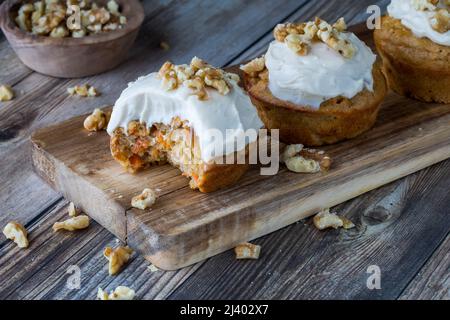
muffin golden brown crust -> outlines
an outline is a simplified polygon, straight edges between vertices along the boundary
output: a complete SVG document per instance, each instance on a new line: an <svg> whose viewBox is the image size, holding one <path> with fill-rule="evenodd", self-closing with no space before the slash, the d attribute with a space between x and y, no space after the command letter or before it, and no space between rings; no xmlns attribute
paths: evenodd
<svg viewBox="0 0 450 320"><path fill-rule="evenodd" d="M299 143L309 146L318 146L335 143L343 140L353 138L370 129L376 120L380 105L384 98L387 90L386 82L379 65L375 64L373 69L374 85L374 92L364 90L351 99L338 97L325 101L318 110L305 106L299 106L287 101L281 100L273 96L268 88L268 81L260 78L253 78L244 73L244 85L258 111L259 116L268 129L280 129L280 141L291 144Z"/></svg>
<svg viewBox="0 0 450 320"><path fill-rule="evenodd" d="M418 38L397 19L385 15L382 19L382 28L374 31L374 38L376 46L383 60L383 71L387 78L389 86L392 90L402 95L407 96L423 101L427 102L450 103L450 47L437 44L426 38Z"/></svg>

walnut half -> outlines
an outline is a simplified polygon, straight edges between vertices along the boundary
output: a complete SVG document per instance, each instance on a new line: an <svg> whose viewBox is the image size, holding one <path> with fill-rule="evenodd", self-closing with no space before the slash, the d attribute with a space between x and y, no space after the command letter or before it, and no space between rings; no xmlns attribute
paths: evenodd
<svg viewBox="0 0 450 320"><path fill-rule="evenodd" d="M142 210L145 210L151 207L156 201L156 195L155 191L149 188L147 188L143 190L141 194L134 197L132 199L131 203L132 207Z"/></svg>
<svg viewBox="0 0 450 320"><path fill-rule="evenodd" d="M109 262L109 274L111 275L115 275L119 273L123 266L127 263L130 258L133 251L131 248L127 247L120 246L114 249L110 247L105 248L103 253L105 257Z"/></svg>
<svg viewBox="0 0 450 320"><path fill-rule="evenodd" d="M106 112L98 108L94 110L92 114L87 117L84 121L84 128L89 131L94 132L103 130L107 128L111 116L111 112Z"/></svg>
<svg viewBox="0 0 450 320"><path fill-rule="evenodd" d="M29 246L29 242L27 238L27 232L23 225L15 221L11 221L13 222L10 222L5 226L3 230L3 234L9 239L13 241L17 244L19 248L26 248Z"/></svg>
<svg viewBox="0 0 450 320"><path fill-rule="evenodd" d="M285 163L289 170L298 173L316 173L322 171L328 171L331 165L331 158L323 151L318 150L314 149L309 149L305 148L300 143L295 145L288 145L284 150L280 158L281 162Z"/></svg>
<svg viewBox="0 0 450 320"><path fill-rule="evenodd" d="M316 228L320 230L324 230L330 228L338 229L338 228L342 227L345 229L350 229L356 226L348 219L344 217L338 215L334 213L330 213L329 208L320 212L313 217L313 222Z"/></svg>

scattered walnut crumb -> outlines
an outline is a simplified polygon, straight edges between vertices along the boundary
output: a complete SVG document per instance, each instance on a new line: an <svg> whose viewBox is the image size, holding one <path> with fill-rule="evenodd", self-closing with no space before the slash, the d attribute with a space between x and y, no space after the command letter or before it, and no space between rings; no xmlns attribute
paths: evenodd
<svg viewBox="0 0 450 320"><path fill-rule="evenodd" d="M77 208L75 206L73 202L70 202L69 206L68 207L68 213L70 217L76 217L79 212Z"/></svg>
<svg viewBox="0 0 450 320"><path fill-rule="evenodd" d="M9 239L13 241L17 244L19 248L26 248L29 246L29 242L27 238L28 233L27 232L23 225L18 222L14 221L10 222L5 226L3 230L3 234Z"/></svg>
<svg viewBox="0 0 450 320"><path fill-rule="evenodd" d="M151 264L148 266L148 270L151 272L156 272L161 270L155 266L156 265Z"/></svg>
<svg viewBox="0 0 450 320"><path fill-rule="evenodd" d="M66 220L62 222L58 222L54 223L53 228L54 232L61 230L73 231L87 228L89 225L89 217L86 215L80 215Z"/></svg>
<svg viewBox="0 0 450 320"><path fill-rule="evenodd" d="M133 300L135 296L135 292L134 290L124 286L118 286L114 291L109 294L100 288L98 288L97 297L98 300Z"/></svg>
<svg viewBox="0 0 450 320"><path fill-rule="evenodd" d="M83 84L85 85L71 87L67 89L68 93L72 96L76 95L82 97L95 97L100 95L100 94L96 88L87 84Z"/></svg>
<svg viewBox="0 0 450 320"><path fill-rule="evenodd" d="M330 25L326 21L316 18L314 22L301 23L297 24L293 23L280 24L275 27L274 32L274 36L277 41L286 43L287 46L293 51L300 55L307 55L313 42L321 41L328 45L329 47L338 52L345 58L352 58L356 52L356 47L351 42L347 40L344 34L347 28L344 18L340 18L334 25Z"/></svg>
<svg viewBox="0 0 450 320"><path fill-rule="evenodd" d="M338 215L334 213L330 213L329 209L325 210L320 212L314 216L313 221L314 224L317 229L322 230L329 228L333 228L336 229L342 227L345 229L350 229L356 226L348 219L344 217Z"/></svg>
<svg viewBox="0 0 450 320"><path fill-rule="evenodd" d="M331 166L331 159L324 151L313 149L309 149L305 148L300 143L295 145L290 145L286 146L282 154L281 153L280 161L286 165L289 170L294 172L301 173L316 173L322 171L328 171Z"/></svg>
<svg viewBox="0 0 450 320"><path fill-rule="evenodd" d="M111 275L115 275L119 273L123 266L127 263L130 258L133 251L131 248L127 247L120 246L114 249L110 247L106 247L103 252L104 256L108 259L109 263L109 274Z"/></svg>
<svg viewBox="0 0 450 320"><path fill-rule="evenodd" d="M258 259L260 254L261 248L261 246L252 244L250 243L245 243L238 245L234 250L236 255L236 259Z"/></svg>
<svg viewBox="0 0 450 320"><path fill-rule="evenodd" d="M145 210L151 207L156 201L156 194L154 190L147 188L145 188L140 195L133 197L131 203L132 207L142 210Z"/></svg>
<svg viewBox="0 0 450 320"><path fill-rule="evenodd" d="M0 100L1 102L8 101L12 100L14 97L14 93L13 89L10 86L6 85L1 85L0 88Z"/></svg>
<svg viewBox="0 0 450 320"><path fill-rule="evenodd" d="M192 94L197 96L201 100L207 100L208 98L207 88L211 88L216 90L223 95L227 95L230 91L232 86L230 81L239 81L239 77L231 73L228 73L220 69L215 68L204 61L196 57L194 57L189 65L175 65L167 60L160 69L158 74L161 79L164 86L168 91L177 89L179 86L183 85L192 90Z"/></svg>
<svg viewBox="0 0 450 320"><path fill-rule="evenodd" d="M101 109L95 109L92 114L87 117L86 118L84 122L84 128L87 130L92 132L99 131L106 129L108 125L111 116L111 112L106 112Z"/></svg>
<svg viewBox="0 0 450 320"><path fill-rule="evenodd" d="M164 51L168 51L170 50L170 46L167 42L163 41L161 42L160 43L160 48L164 50Z"/></svg>

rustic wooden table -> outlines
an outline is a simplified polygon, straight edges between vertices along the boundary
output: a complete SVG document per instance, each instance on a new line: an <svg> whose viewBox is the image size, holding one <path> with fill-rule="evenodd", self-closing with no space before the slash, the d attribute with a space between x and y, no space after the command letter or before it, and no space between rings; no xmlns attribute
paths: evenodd
<svg viewBox="0 0 450 320"><path fill-rule="evenodd" d="M233 251L226 252L201 263L173 272L149 272L147 261L136 255L122 273L110 278L102 251L105 246L115 246L115 237L95 222L86 230L74 233L52 233L51 225L67 215L67 201L49 187L33 173L30 158L30 135L36 129L85 113L101 105L113 103L127 83L140 75L156 70L167 58L181 64L196 54L218 66L232 65L261 54L271 39L273 26L285 20L304 20L319 16L331 20L344 16L350 25L367 19L366 9L369 4L378 4L384 10L389 0L372 0L212 1L144 0L146 19L138 39L126 62L113 71L83 80L66 80L50 78L31 71L20 62L0 33L0 83L13 85L18 97L10 103L0 103L0 227L14 219L23 222L30 232L31 246L26 250L20 250L4 237L0 237L0 299L94 299L98 286L110 290L119 285L126 285L135 289L139 299L436 299L450 299L450 230L449 207L450 161L443 162L338 206L336 210L347 213L359 227L351 232L334 231L319 232L306 220L254 241L262 246L262 257L256 261L235 261ZM86 81L102 90L102 96L94 99L75 99L67 97L66 88ZM368 268L374 264L381 269L381 290L367 288ZM71 290L67 285L71 265L81 269L81 288ZM170 51L164 51L159 47L161 40L170 43Z"/></svg>

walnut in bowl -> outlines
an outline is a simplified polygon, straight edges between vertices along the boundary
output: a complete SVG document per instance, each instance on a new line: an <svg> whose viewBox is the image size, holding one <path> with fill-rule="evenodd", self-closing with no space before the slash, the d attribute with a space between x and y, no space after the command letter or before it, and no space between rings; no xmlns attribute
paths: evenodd
<svg viewBox="0 0 450 320"><path fill-rule="evenodd" d="M0 26L12 47L23 63L35 71L52 76L66 78L82 77L97 74L111 69L118 65L125 58L128 51L134 42L144 18L144 9L138 0L49 0L33 1L7 0L0 6ZM79 7L80 11L76 12Z"/></svg>

